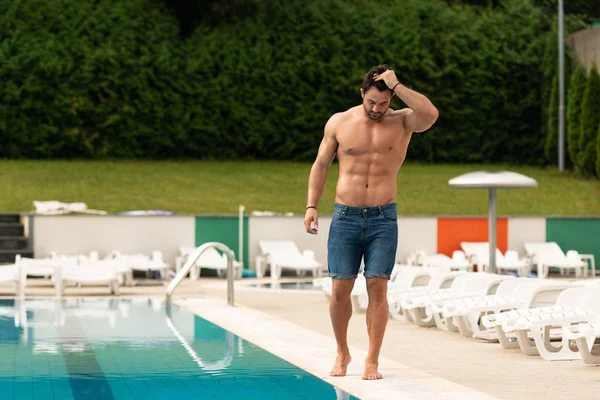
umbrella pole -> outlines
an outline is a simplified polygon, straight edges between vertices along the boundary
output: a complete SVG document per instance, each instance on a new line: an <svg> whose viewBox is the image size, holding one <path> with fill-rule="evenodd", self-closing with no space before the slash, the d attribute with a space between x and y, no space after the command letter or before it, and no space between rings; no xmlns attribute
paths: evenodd
<svg viewBox="0 0 600 400"><path fill-rule="evenodd" d="M489 219L488 224L489 230L488 234L489 248L489 262L488 273L496 273L496 207L496 188L489 188Z"/></svg>

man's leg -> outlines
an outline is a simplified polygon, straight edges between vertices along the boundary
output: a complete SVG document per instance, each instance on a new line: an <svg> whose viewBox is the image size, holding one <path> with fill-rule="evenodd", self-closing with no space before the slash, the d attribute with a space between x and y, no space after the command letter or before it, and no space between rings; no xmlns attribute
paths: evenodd
<svg viewBox="0 0 600 400"><path fill-rule="evenodd" d="M346 206L335 203L328 239L328 267L332 281L332 294L330 304L330 315L334 333L337 343L337 358L334 366L329 375L334 376L345 376L347 366L351 359L347 342L347 333L349 321L352 314L351 294L360 266L362 257L361 234L361 227L362 219L357 211Z"/></svg>
<svg viewBox="0 0 600 400"><path fill-rule="evenodd" d="M369 349L365 363L365 368L363 378L370 380L383 378L378 371L378 363L380 351L389 315L387 296L387 290L388 280L385 278L367 278L368 305L366 317L367 327L369 339Z"/></svg>
<svg viewBox="0 0 600 400"><path fill-rule="evenodd" d="M347 365L351 362L351 358L347 341L347 332L350 318L352 314L351 293L354 285L355 279L333 279L332 295L330 302L330 315L337 344L337 358L334 366L330 373L331 376L346 376Z"/></svg>

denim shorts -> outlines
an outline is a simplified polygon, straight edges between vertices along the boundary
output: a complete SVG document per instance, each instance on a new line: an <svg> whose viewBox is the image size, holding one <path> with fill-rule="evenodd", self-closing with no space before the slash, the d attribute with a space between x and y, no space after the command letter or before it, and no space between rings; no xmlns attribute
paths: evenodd
<svg viewBox="0 0 600 400"><path fill-rule="evenodd" d="M398 239L397 204L393 203L382 206L368 207L351 207L335 202L327 245L328 249L328 268L331 277L335 279L352 279L357 277L364 256L364 277L369 278L376 277L389 279L395 264Z"/></svg>

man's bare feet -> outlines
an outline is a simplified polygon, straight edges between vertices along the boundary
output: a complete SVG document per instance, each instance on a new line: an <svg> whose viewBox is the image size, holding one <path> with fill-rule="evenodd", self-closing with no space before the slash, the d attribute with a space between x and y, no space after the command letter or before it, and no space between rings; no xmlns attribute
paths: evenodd
<svg viewBox="0 0 600 400"><path fill-rule="evenodd" d="M335 364L330 373L330 376L338 377L345 376L347 370L347 366L351 361L352 360L350 354L341 354L337 356Z"/></svg>
<svg viewBox="0 0 600 400"><path fill-rule="evenodd" d="M364 373L362 379L367 380L373 380L382 379L382 375L378 372L378 364L368 363L366 363L365 366Z"/></svg>

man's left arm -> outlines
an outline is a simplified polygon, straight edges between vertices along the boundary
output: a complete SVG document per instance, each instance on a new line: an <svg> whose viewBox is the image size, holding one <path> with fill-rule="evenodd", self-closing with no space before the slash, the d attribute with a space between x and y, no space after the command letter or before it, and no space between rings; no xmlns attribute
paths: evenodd
<svg viewBox="0 0 600 400"><path fill-rule="evenodd" d="M375 80L384 80L387 85L409 108L406 113L405 122L405 127L408 132L422 132L428 130L436 121L439 115L438 110L427 97L400 84L393 70L388 70L380 75L375 75Z"/></svg>

